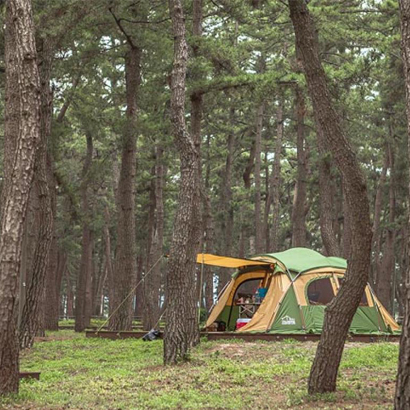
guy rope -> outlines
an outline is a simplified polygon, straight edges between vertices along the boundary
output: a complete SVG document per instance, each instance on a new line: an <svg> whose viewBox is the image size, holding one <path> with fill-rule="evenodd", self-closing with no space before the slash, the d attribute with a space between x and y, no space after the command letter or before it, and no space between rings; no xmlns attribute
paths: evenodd
<svg viewBox="0 0 410 410"><path fill-rule="evenodd" d="M144 276L136 285L124 299L117 307L108 317L106 320L97 331L97 333L100 332L103 327L108 323L110 319L119 309L128 299L129 297L133 295L138 287L146 278L151 272L158 263L162 260L163 256L162 254L159 259L153 264L149 270Z"/></svg>

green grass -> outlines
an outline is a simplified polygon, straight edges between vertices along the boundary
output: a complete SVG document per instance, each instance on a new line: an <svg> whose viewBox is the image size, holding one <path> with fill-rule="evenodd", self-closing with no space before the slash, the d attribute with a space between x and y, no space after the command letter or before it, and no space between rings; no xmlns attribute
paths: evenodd
<svg viewBox="0 0 410 410"><path fill-rule="evenodd" d="M41 371L41 381L26 380L21 383L19 394L0 400L0 409L117 409L131 410L144 409L295 409L391 409L398 350L397 344L386 343L374 344L348 344L342 362L337 393L310 397L306 393L306 384L316 345L311 342L304 343L292 341L247 343L233 340L213 342L203 341L192 353L190 362L175 366L162 366L162 341L146 342L131 339L115 341L104 339L87 339L70 331L49 334L49 341L36 343L33 349L22 353L21 371Z"/></svg>

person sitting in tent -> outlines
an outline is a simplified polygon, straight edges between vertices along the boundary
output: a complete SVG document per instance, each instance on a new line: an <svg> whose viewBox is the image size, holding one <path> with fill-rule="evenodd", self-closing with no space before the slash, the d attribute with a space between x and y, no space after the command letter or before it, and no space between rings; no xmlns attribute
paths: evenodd
<svg viewBox="0 0 410 410"><path fill-rule="evenodd" d="M257 289L256 294L259 300L259 303L261 303L265 297L268 289L266 287L262 287L262 286Z"/></svg>

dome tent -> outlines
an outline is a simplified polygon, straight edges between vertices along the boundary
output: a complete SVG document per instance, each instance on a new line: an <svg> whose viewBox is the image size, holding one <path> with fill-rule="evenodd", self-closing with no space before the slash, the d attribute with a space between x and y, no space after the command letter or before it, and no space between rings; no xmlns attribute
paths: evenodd
<svg viewBox="0 0 410 410"><path fill-rule="evenodd" d="M224 322L227 330L235 330L237 318L248 317L248 323L237 331L242 332L262 332L283 334L312 333L322 333L325 306L334 297L341 285L347 266L346 260L338 257L326 257L317 252L304 248L293 248L286 251L269 254L258 255L248 259L240 259L204 254L198 254L198 263L234 268L238 269L225 287L211 311L206 326L210 326L215 322ZM380 302L368 284L351 325L350 332L354 334L380 334L397 332L401 329ZM256 302L250 300L260 288L264 288L265 298Z"/></svg>

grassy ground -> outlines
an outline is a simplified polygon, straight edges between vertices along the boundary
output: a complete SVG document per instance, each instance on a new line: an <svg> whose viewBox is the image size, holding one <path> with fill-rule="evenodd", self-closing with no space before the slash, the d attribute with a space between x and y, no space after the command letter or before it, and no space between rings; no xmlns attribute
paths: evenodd
<svg viewBox="0 0 410 410"><path fill-rule="evenodd" d="M367 344L349 343L346 348L342 364L337 393L311 398L305 394L307 377L316 346L314 342L260 342L248 343L237 341L202 342L193 352L190 362L173 367L162 367L162 341L146 342L135 340L114 341L102 339L87 339L70 331L61 331L49 335L46 341L37 342L33 349L22 353L21 371L41 371L41 381L22 381L19 395L0 400L0 409L36 409L49 410L72 409L111 409L115 410L160 409L244 409L348 409L361 410L391 409L398 350L398 345L393 343Z"/></svg>

